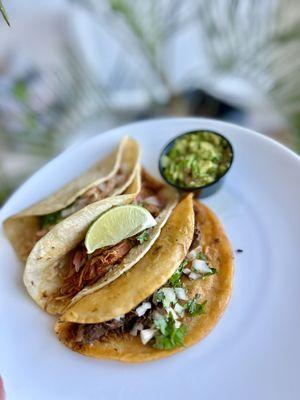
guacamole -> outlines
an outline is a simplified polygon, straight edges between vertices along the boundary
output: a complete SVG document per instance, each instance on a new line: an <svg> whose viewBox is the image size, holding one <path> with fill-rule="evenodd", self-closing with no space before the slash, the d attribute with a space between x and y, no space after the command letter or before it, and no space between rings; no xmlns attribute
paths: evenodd
<svg viewBox="0 0 300 400"><path fill-rule="evenodd" d="M206 131L199 131L186 134L175 140L170 150L162 157L161 164L164 176L170 183L177 185L183 188L195 188L205 186L217 180L227 171L231 163L233 155L231 146L226 139L212 132Z"/></svg>

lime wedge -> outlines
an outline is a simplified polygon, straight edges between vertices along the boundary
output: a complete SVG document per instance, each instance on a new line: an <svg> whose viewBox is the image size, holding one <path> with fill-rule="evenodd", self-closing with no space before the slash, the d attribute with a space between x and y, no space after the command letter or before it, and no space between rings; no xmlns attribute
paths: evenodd
<svg viewBox="0 0 300 400"><path fill-rule="evenodd" d="M94 252L96 250L107 246L111 246L116 244L127 238L131 237L146 229L154 226L157 223L148 210L140 206L134 205L126 205L115 207L106 212L97 219L90 227L86 235L85 241L85 245L89 254Z"/></svg>

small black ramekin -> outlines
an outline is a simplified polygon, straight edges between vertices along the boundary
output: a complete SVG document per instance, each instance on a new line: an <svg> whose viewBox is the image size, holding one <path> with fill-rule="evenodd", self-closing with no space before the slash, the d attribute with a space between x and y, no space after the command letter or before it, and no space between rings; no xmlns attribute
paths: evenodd
<svg viewBox="0 0 300 400"><path fill-rule="evenodd" d="M195 130L186 132L177 136L170 141L163 149L159 157L159 170L161 175L166 182L180 191L185 192L195 192L195 196L196 195L202 198L208 197L218 191L223 184L225 176L231 167L233 162L234 156L233 146L228 139L221 134L217 132L209 130L204 129ZM168 154L177 139L189 134L194 134L200 132L208 132L216 135L224 139L228 144L231 151L232 156L228 167L225 172L214 181L206 185L202 186L189 188L180 186L169 181L164 175L162 164L162 157Z"/></svg>

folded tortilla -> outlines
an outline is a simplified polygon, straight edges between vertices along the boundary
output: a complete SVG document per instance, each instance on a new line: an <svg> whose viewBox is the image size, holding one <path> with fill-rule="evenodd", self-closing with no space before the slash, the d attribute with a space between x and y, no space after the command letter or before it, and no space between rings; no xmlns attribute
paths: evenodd
<svg viewBox="0 0 300 400"><path fill-rule="evenodd" d="M10 217L4 221L3 225L5 234L13 247L18 257L22 262L26 262L28 256L34 245L47 231L51 229L56 222L78 210L88 204L101 198L105 198L121 194L126 190L132 182L136 173L138 167L139 155L139 147L136 141L128 137L124 137L117 148L110 154L100 161L95 164L83 174L70 182L53 194L41 201ZM43 218L48 216L55 221L42 227Z"/></svg>
<svg viewBox="0 0 300 400"><path fill-rule="evenodd" d="M199 202L193 201L190 194L177 205L164 227L158 240L141 260L128 272L110 284L94 293L85 297L67 309L55 326L55 331L60 341L74 351L90 357L105 359L111 359L126 362L141 362L159 359L173 354L196 343L207 335L215 325L225 310L231 294L233 277L233 258L230 244L218 219L210 209ZM120 316L132 312L141 302L145 301L157 290L167 283L170 278L184 260L192 243L196 230L200 227L201 236L201 246L209 252L217 269L217 273L204 279L192 280L187 279L185 284L190 295L200 293L202 299L206 299L206 313L192 318L186 316L184 322L187 327L187 333L184 340L184 345L170 350L160 350L153 347L149 344L143 345L139 337L126 333L110 334L90 343L78 342L73 334L81 327L87 327L92 328L93 324L119 320Z"/></svg>
<svg viewBox="0 0 300 400"><path fill-rule="evenodd" d="M28 258L24 273L24 282L28 292L37 304L51 314L61 314L65 308L105 286L127 271L143 257L159 237L161 230L170 215L178 200L178 194L174 189L158 181L143 171L142 178L138 175L136 179L136 184L127 189L128 194L119 195L89 205L59 223L37 242ZM155 214L156 225L147 230L147 240L140 243L133 238L134 244L129 247L117 260L105 268L105 275L100 264L105 262L102 258L103 253L96 251L94 258L96 267L92 266L93 255L82 254L83 248L82 242L90 225L103 213L113 207L130 203L134 201L143 201L144 207ZM119 251L118 244L104 250L106 258L115 256L115 252ZM87 280L87 284L83 286L85 274L90 275L90 273L96 274L91 282ZM83 258L83 264L76 269L78 256ZM156 202L159 197L161 201L160 209ZM97 269L97 265L99 269L99 279Z"/></svg>

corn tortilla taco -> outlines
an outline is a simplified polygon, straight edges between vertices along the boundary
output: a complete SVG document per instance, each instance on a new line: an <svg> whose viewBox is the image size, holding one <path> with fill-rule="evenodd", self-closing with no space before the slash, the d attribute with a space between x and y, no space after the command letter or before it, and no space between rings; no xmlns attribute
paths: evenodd
<svg viewBox="0 0 300 400"><path fill-rule="evenodd" d="M3 225L5 234L12 245L19 259L23 262L25 262L35 243L59 222L87 205L105 198L123 193L133 180L138 166L139 156L139 147L136 141L126 136L113 152L95 164L83 174L66 185L50 196L4 221Z"/></svg>
<svg viewBox="0 0 300 400"><path fill-rule="evenodd" d="M178 200L178 194L174 189L158 181L143 171L140 178L141 182L136 183L135 188L129 187L130 193L109 198L89 205L57 224L41 239L35 245L28 258L24 273L24 282L28 292L37 304L48 312L54 314L61 314L65 308L75 303L85 296L91 294L113 281L136 264L147 252L155 242ZM139 211L149 216L152 224L145 226L138 226L138 230L133 233L129 228L122 237L112 241L110 245L98 247L89 252L86 242L87 234L90 230L92 225L102 218L123 208L130 203L131 208L138 207ZM117 222L120 226L124 226L126 218Z"/></svg>
<svg viewBox="0 0 300 400"><path fill-rule="evenodd" d="M175 208L154 245L140 261L129 271L110 284L94 293L86 296L68 308L54 327L59 340L71 349L84 355L96 358L119 360L125 362L141 362L159 359L173 354L196 343L207 335L215 325L225 310L231 294L233 277L233 259L231 247L218 219L211 210L188 195Z"/></svg>

